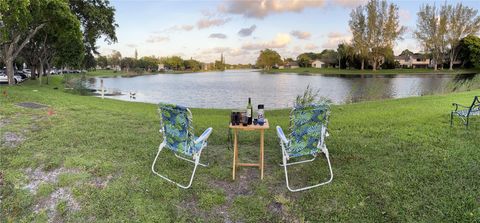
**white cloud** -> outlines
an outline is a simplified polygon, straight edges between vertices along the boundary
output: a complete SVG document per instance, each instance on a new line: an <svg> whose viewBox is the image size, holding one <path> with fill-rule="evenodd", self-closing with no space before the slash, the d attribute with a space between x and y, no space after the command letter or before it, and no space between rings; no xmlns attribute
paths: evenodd
<svg viewBox="0 0 480 223"><path fill-rule="evenodd" d="M303 32L298 30L293 30L295 31L290 32L291 35L299 39L309 39L311 37L311 33L307 32Z"/></svg>
<svg viewBox="0 0 480 223"><path fill-rule="evenodd" d="M242 37L246 37L251 35L255 30L256 29L256 25L252 25L251 27L247 28L241 28L243 29L239 30L238 35Z"/></svg>
<svg viewBox="0 0 480 223"><path fill-rule="evenodd" d="M311 51L319 49L319 47L317 45L310 43L304 46L306 47L303 47L307 50Z"/></svg>
<svg viewBox="0 0 480 223"><path fill-rule="evenodd" d="M367 2L367 0L331 0L329 3L333 5L336 5L347 8L353 8L363 4Z"/></svg>
<svg viewBox="0 0 480 223"><path fill-rule="evenodd" d="M161 36L150 36L146 41L146 42L151 43L165 42L170 40L169 37Z"/></svg>
<svg viewBox="0 0 480 223"><path fill-rule="evenodd" d="M216 38L221 39L225 39L228 37L224 34L220 33L213 33L209 35L209 38Z"/></svg>
<svg viewBox="0 0 480 223"><path fill-rule="evenodd" d="M219 10L223 12L243 15L244 17L255 18L264 18L270 14L286 12L302 12L306 8L320 8L324 6L325 0L261 0L230 0L225 4L219 6Z"/></svg>
<svg viewBox="0 0 480 223"><path fill-rule="evenodd" d="M247 43L242 45L242 49L249 50L258 50L268 48L283 48L287 46L291 41L291 37L287 34L277 34L277 36L272 40L267 42L255 43Z"/></svg>
<svg viewBox="0 0 480 223"><path fill-rule="evenodd" d="M134 48L138 47L138 45L134 44L126 44L124 45L130 48Z"/></svg>
<svg viewBox="0 0 480 223"><path fill-rule="evenodd" d="M329 32L327 36L327 41L322 44L322 47L325 48L332 49L336 49L340 43L345 42L349 42L351 39L351 34L345 34L337 32Z"/></svg>
<svg viewBox="0 0 480 223"><path fill-rule="evenodd" d="M226 19L220 18L215 19L209 18L205 18L198 21L197 24L198 29L204 29L213 26L219 26L223 25L231 20L231 18L224 18Z"/></svg>

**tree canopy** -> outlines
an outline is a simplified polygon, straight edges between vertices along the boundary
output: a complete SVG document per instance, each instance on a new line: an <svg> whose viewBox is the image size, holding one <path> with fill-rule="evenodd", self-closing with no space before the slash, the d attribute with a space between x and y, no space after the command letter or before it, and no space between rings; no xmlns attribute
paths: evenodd
<svg viewBox="0 0 480 223"><path fill-rule="evenodd" d="M260 67L267 70L271 69L273 66L277 65L282 64L282 60L280 56L276 51L269 49L261 50L256 62L256 66Z"/></svg>

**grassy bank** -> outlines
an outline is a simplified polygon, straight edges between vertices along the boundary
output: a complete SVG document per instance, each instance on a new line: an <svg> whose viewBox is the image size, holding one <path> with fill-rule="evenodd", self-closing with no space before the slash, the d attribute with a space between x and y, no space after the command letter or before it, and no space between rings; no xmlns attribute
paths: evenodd
<svg viewBox="0 0 480 223"><path fill-rule="evenodd" d="M412 69L386 69L374 71L370 70L347 69L325 68L313 68L305 68L283 69L277 69L266 71L264 72L273 73L288 73L311 74L316 74L339 75L385 75L408 74L412 75L427 74L464 74L479 73L479 70L469 69L456 69L451 71L447 69L434 71L433 69L426 69L422 68Z"/></svg>
<svg viewBox="0 0 480 223"><path fill-rule="evenodd" d="M430 222L480 222L479 152L480 118L473 119L469 131L457 123L455 127L449 128L449 113L452 101L469 105L473 96L480 94L480 90L437 96L430 96L334 106L329 127L331 136L327 140L335 177L331 184L301 193L289 193L285 186L283 171L278 165L281 159L279 144L273 127L278 124L288 130L288 110L266 111L272 127L265 135L265 179L260 181L258 168L239 168L236 182L231 180L232 151L227 148L229 110L192 109L196 133L200 134L206 127L213 127L214 131L202 158L211 165L207 168L199 168L191 190L183 190L153 175L149 169L161 140L159 133L159 121L155 105L111 100L69 94L53 88L61 83L59 78L54 76L52 85L39 87L36 82L13 87L0 86L1 90L7 89L8 97L0 96L0 221L43 221L47 220L73 222L97 221L182 222L194 221L199 222L284 222L303 221L370 222L374 221L399 222L415 221ZM293 184L313 183L327 177L326 163L321 159L313 163L292 168ZM156 169L185 183L192 166L165 152ZM255 161L258 156L258 134L241 132L240 137L240 161ZM18 102L37 102L50 108L30 109L17 106Z"/></svg>

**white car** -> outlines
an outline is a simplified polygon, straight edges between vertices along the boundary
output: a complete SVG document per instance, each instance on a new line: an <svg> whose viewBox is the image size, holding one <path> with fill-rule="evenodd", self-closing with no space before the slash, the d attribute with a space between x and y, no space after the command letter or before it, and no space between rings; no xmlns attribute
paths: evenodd
<svg viewBox="0 0 480 223"><path fill-rule="evenodd" d="M23 73L26 75L27 75L28 78L31 78L31 70L29 69L23 69Z"/></svg>
<svg viewBox="0 0 480 223"><path fill-rule="evenodd" d="M0 83L8 83L8 78L6 74L0 74ZM19 83L23 81L21 76L14 75L14 78L15 84Z"/></svg>

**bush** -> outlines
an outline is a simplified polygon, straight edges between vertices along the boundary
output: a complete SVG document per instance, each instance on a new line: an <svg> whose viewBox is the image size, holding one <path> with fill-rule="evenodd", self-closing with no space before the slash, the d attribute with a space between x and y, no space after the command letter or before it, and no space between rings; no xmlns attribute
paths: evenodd
<svg viewBox="0 0 480 223"><path fill-rule="evenodd" d="M65 74L64 77L64 85L66 90L70 91L75 94L84 95L90 95L92 91L88 88L85 74L78 76L78 74Z"/></svg>

